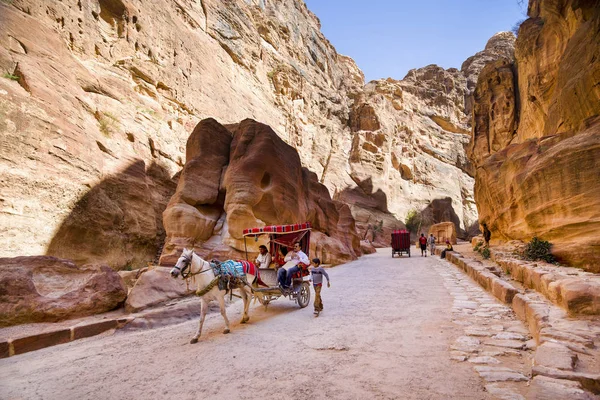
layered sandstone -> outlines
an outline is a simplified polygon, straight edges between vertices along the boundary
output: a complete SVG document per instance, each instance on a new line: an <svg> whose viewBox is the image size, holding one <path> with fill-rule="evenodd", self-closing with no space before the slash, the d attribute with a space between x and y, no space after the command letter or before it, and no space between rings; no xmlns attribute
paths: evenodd
<svg viewBox="0 0 600 400"><path fill-rule="evenodd" d="M465 151L470 138L470 98L476 79L484 64L513 54L514 34L503 31L489 40L484 50L466 60L460 71L453 68L447 70L435 65L412 70L400 81L389 78L368 83L362 92L357 95L350 116L350 125L353 135L349 164L351 177L358 187L338 193L335 197L354 205L353 212L360 227L379 218L389 229L397 229L401 226L391 226L385 217L377 215L373 210L389 212L404 219L410 209L422 210L445 205L445 209L435 213L432 223L451 221L460 229L467 229L477 218L473 193L473 169Z"/></svg>
<svg viewBox="0 0 600 400"><path fill-rule="evenodd" d="M350 140L346 126L351 100L346 93L361 90L363 75L350 58L339 55L320 32L319 21L301 1L289 0L281 2L245 1L160 2L96 0L60 2L19 0L0 4L0 69L11 78L0 78L1 181L2 207L0 246L3 255L52 253L91 262L103 257L112 267L141 266L153 259L164 238L159 221L166 203L173 193L172 177L185 165L185 141L199 120L210 115L227 124L251 117L271 125L282 139L299 151L302 164L317 174L317 179L332 188L354 185L349 176L337 173L345 167ZM88 204L98 205L101 218L88 229L82 222L93 219ZM158 169L162 184L156 185L152 170ZM128 186L133 176L141 182ZM125 210L122 205L131 203L133 210Z"/></svg>
<svg viewBox="0 0 600 400"><path fill-rule="evenodd" d="M600 271L600 186L600 91L596 89L600 84L600 7L599 1L579 2L564 0L532 1L529 5L529 18L521 26L515 49L515 59L503 58L485 67L481 73L474 96L473 139L469 154L476 166L475 196L481 220L490 227L493 239L510 239L529 240L535 235L554 244L553 252L562 261L596 272Z"/></svg>
<svg viewBox="0 0 600 400"><path fill-rule="evenodd" d="M207 119L200 122L188 140L186 152L187 162L181 174L177 190L164 213L164 221L167 234L167 239L160 264L173 264L184 247L193 248L204 258L244 258L246 247L253 257L258 251L258 245L265 241L244 243L242 232L247 228L281 224L290 224L307 221L313 225L310 257L320 257L324 263L336 264L352 260L361 254L360 243L349 207L345 204L332 200L326 187L319 183L315 174L302 167L298 152L285 142L268 126L249 119L226 128L213 119Z"/></svg>
<svg viewBox="0 0 600 400"><path fill-rule="evenodd" d="M384 234L374 237L383 245L390 229L400 228L409 208L424 208L437 198L452 198L452 210L463 226L476 218L472 200L472 180L463 147L469 85L483 60L510 52L510 37L497 36L461 70L442 70L435 65L411 72L403 81L377 82L364 86L364 77L351 58L339 55L320 31L320 22L300 0L265 2L261 0L151 2L138 0L32 1L0 2L0 70L9 77L0 78L0 143L3 155L0 161L0 255L47 254L74 258L81 262L106 262L116 269L145 266L161 248L165 236L160 217L173 193L178 173L186 162L186 139L200 120L210 116L227 125L251 118L271 126L280 138L297 150L302 166L313 172L312 179L325 185L333 199L348 201L360 237L373 239L371 227L383 224Z"/></svg>

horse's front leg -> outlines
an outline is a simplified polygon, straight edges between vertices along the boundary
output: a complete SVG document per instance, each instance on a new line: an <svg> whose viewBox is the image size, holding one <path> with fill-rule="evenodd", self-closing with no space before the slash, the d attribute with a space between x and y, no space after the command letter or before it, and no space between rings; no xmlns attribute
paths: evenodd
<svg viewBox="0 0 600 400"><path fill-rule="evenodd" d="M225 300L224 295L221 291L219 291L217 297L219 304L221 314L225 322L226 327L223 333L226 334L230 332L230 328L229 321L226 314Z"/></svg>
<svg viewBox="0 0 600 400"><path fill-rule="evenodd" d="M200 337L203 325L207 312L208 306L208 302L202 298L200 299L201 305L201 312L198 329L194 337L191 339L190 344L193 344L198 342L199 337Z"/></svg>
<svg viewBox="0 0 600 400"><path fill-rule="evenodd" d="M242 287L240 290L243 301L243 315L241 321L242 324L246 323L249 319L248 310L249 310L250 300L248 292L247 292L245 287Z"/></svg>

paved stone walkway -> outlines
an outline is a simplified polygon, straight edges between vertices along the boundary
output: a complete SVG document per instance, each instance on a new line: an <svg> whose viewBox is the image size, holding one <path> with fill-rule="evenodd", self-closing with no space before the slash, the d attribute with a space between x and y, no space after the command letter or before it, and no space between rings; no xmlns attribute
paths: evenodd
<svg viewBox="0 0 600 400"><path fill-rule="evenodd" d="M501 303L453 265L444 259L433 266L443 279L443 283L453 297L452 321L463 334L457 338L451 346L451 359L457 362L466 362L472 364L473 368L484 381L486 390L498 399L524 399L527 392L531 371L532 353L528 346L532 345L528 331L516 317L512 309Z"/></svg>
<svg viewBox="0 0 600 400"><path fill-rule="evenodd" d="M303 310L282 297L266 309L258 304L252 306L250 324L240 326L241 303L233 303L227 309L232 323L232 334L222 335L223 322L218 312L208 316L200 343L192 346L188 342L196 327L196 321L172 324L195 313L197 301L189 299L149 312L146 317L138 317L121 330L0 360L0 398L86 399L165 398L192 399L269 398L276 392L281 399L337 399L360 398L391 399L513 399L546 398L593 399L577 382L546 376L531 377L534 342L525 326L509 307L488 293L456 266L438 257L391 258L390 249L381 249L377 253L329 270L333 285L324 291L325 312L316 319L312 314L312 304ZM559 368L568 368L570 353L556 362L556 348L549 353L552 364ZM161 325L164 318L170 325L155 329L146 328ZM537 364L545 365L538 348ZM232 385L231 376L243 377ZM316 377L320 385L311 385Z"/></svg>

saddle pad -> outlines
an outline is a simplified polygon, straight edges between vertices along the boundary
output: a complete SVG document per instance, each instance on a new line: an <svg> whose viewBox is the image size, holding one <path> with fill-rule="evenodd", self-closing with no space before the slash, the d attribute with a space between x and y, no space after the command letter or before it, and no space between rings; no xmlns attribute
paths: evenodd
<svg viewBox="0 0 600 400"><path fill-rule="evenodd" d="M232 277L239 278L244 277L245 273L244 268L241 262L236 261L232 260L227 260L220 264L219 269L219 273L222 275L228 275Z"/></svg>

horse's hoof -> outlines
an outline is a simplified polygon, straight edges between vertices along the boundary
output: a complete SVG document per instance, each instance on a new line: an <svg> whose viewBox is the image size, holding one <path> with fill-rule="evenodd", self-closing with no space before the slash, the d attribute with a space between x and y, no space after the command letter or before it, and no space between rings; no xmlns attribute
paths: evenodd
<svg viewBox="0 0 600 400"><path fill-rule="evenodd" d="M198 338L194 338L190 340L190 344L194 344L198 342Z"/></svg>
<svg viewBox="0 0 600 400"><path fill-rule="evenodd" d="M230 329L225 329L223 332L223 334L227 334L230 333Z"/></svg>

